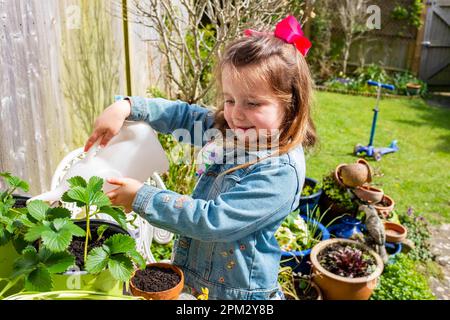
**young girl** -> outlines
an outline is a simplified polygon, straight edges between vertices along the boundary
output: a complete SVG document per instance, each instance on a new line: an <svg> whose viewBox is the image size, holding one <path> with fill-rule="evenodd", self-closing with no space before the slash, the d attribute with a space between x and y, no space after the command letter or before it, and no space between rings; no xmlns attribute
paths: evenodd
<svg viewBox="0 0 450 320"><path fill-rule="evenodd" d="M298 207L300 194L305 178L305 163L303 149L315 144L315 128L310 116L311 80L309 69L304 57L310 45L294 17L289 16L278 24L274 34L246 30L244 37L238 39L228 46L218 66L218 84L223 102L214 113L197 105L155 98L128 97L109 106L96 121L94 131L86 145L86 151L100 138L103 146L120 130L124 120L145 120L156 130L167 134L181 128L188 129L193 137L195 123L201 124L202 133L214 127L243 149L246 156L255 155L254 161L236 164L236 157L200 157L214 160L203 165L198 172L200 176L192 196L181 195L168 190L162 190L135 180L111 178L107 181L120 187L108 194L113 204L124 206L127 212L134 211L156 226L180 235L174 246L173 263L182 268L185 274L185 284L195 292L201 292L202 287L209 288L209 299L278 299L283 296L277 283L281 252L274 234L286 216ZM209 156L225 146L216 139L209 142L203 139L190 142L202 145L201 156L209 151ZM269 143L259 143L265 138Z"/></svg>

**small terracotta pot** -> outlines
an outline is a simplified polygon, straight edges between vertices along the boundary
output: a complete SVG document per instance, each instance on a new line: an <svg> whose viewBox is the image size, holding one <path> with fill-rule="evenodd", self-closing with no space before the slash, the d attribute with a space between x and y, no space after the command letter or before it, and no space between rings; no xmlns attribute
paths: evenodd
<svg viewBox="0 0 450 320"><path fill-rule="evenodd" d="M320 288L323 294L324 300L368 300L377 284L378 279L382 272L384 267L383 261L379 255L368 247L356 241L336 238L323 241L314 246L311 253L311 261L313 269L314 281ZM337 275L327 270L319 264L318 256L320 252L328 246L336 243L350 244L360 248L374 257L376 262L376 268L374 272L368 276L356 278L348 278Z"/></svg>
<svg viewBox="0 0 450 320"><path fill-rule="evenodd" d="M139 296L143 297L147 300L176 300L179 296L183 289L184 285L184 274L182 270L178 267L171 264L165 263L151 263L146 266L148 267L155 267L172 269L174 271L181 277L180 282L174 287L165 291L153 292L142 291L134 285L132 281L136 272L134 272L129 283L131 292L133 296Z"/></svg>
<svg viewBox="0 0 450 320"><path fill-rule="evenodd" d="M394 200L390 197L387 195L385 193L382 199L379 203L373 205L373 206L377 211L379 216L384 219L387 219L394 208L395 204ZM387 205L383 205L383 202L387 202Z"/></svg>
<svg viewBox="0 0 450 320"><path fill-rule="evenodd" d="M370 204L375 204L381 201L383 197L384 193L382 189L377 188L367 185L362 185L364 186L359 186L354 189L353 191L356 196L361 200Z"/></svg>
<svg viewBox="0 0 450 320"><path fill-rule="evenodd" d="M340 185L347 187L354 188L362 185L366 183L370 183L372 181L372 177L373 173L372 169L366 160L362 159L358 159L355 164L341 164L336 167L335 172L335 178Z"/></svg>
<svg viewBox="0 0 450 320"><path fill-rule="evenodd" d="M388 221L385 221L384 223L386 238L386 242L397 243L399 243L406 239L407 235L407 228L400 224Z"/></svg>

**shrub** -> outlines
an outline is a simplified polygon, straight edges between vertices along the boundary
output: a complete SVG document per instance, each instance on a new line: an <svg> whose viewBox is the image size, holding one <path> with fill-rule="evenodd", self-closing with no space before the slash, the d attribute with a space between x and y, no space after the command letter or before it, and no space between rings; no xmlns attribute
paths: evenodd
<svg viewBox="0 0 450 320"><path fill-rule="evenodd" d="M371 300L434 300L435 298L428 285L426 278L416 270L414 262L404 254L398 254L395 259L395 263L386 266L384 272L381 277L379 284L372 295Z"/></svg>

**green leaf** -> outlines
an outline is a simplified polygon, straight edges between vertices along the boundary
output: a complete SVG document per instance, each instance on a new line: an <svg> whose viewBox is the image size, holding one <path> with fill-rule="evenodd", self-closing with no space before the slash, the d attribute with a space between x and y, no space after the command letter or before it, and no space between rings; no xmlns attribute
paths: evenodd
<svg viewBox="0 0 450 320"><path fill-rule="evenodd" d="M98 239L102 238L104 233L109 227L108 225L100 225L102 226L98 227L97 231Z"/></svg>
<svg viewBox="0 0 450 320"><path fill-rule="evenodd" d="M112 217L122 228L127 229L127 222L125 213L121 209L116 207L104 206L99 209L99 213L105 213Z"/></svg>
<svg viewBox="0 0 450 320"><path fill-rule="evenodd" d="M61 207L58 207L54 208L50 208L50 209L47 213L47 220L51 220L49 221L59 218L71 218L71 211L65 208Z"/></svg>
<svg viewBox="0 0 450 320"><path fill-rule="evenodd" d="M23 274L28 274L33 270L35 269L39 262L39 259L35 248L31 246L27 246L22 252L21 256L14 262L13 271L12 277L14 278L19 276Z"/></svg>
<svg viewBox="0 0 450 320"><path fill-rule="evenodd" d="M99 247L92 249L89 253L86 260L85 267L87 272L94 274L99 273L106 268L107 264L108 264L109 256L108 252L102 247Z"/></svg>
<svg viewBox="0 0 450 320"><path fill-rule="evenodd" d="M68 231L66 230L62 230L58 232L52 231L54 230L50 230L42 233L42 237L43 245L51 251L54 252L61 252L67 249L70 244L72 240L72 234Z"/></svg>
<svg viewBox="0 0 450 320"><path fill-rule="evenodd" d="M53 282L49 270L44 266L39 266L34 270L26 277L25 284L25 289L28 291L39 291L43 292L51 290L53 286Z"/></svg>
<svg viewBox="0 0 450 320"><path fill-rule="evenodd" d="M11 238L11 234L2 228L0 228L0 246L2 246L6 244L10 241Z"/></svg>
<svg viewBox="0 0 450 320"><path fill-rule="evenodd" d="M87 187L87 189L89 193L94 194L98 192L101 192L103 185L104 182L102 178L95 176L94 176L90 178Z"/></svg>
<svg viewBox="0 0 450 320"><path fill-rule="evenodd" d="M131 277L133 270L133 265L130 259L124 255L120 254L120 255L111 256L108 263L108 268L111 273L111 274L115 279L123 281L128 281Z"/></svg>
<svg viewBox="0 0 450 320"><path fill-rule="evenodd" d="M146 265L146 261L140 253L136 250L133 250L126 253L128 257L130 257L138 266L141 270L145 269Z"/></svg>
<svg viewBox="0 0 450 320"><path fill-rule="evenodd" d="M8 172L3 172L5 173L0 173L0 176L4 177L6 182L8 185L9 186L15 188L19 188L28 193L29 187L28 183L15 176L12 175Z"/></svg>
<svg viewBox="0 0 450 320"><path fill-rule="evenodd" d="M111 254L126 253L130 251L136 250L136 244L134 239L127 235L121 234L116 234L108 238L104 243L104 245L108 246L110 250Z"/></svg>
<svg viewBox="0 0 450 320"><path fill-rule="evenodd" d="M94 205L98 207L99 208L106 206L110 206L111 204L110 200L103 192L99 191L95 193L90 200L91 201L91 205Z"/></svg>
<svg viewBox="0 0 450 320"><path fill-rule="evenodd" d="M25 240L31 243L35 241L41 237L43 233L48 231L52 231L52 229L48 226L42 225L38 224L40 225L33 225L35 226L29 228L24 237Z"/></svg>
<svg viewBox="0 0 450 320"><path fill-rule="evenodd" d="M67 190L67 195L72 199L74 199L77 203L79 202L84 204L88 204L89 202L89 196L85 188L81 187L78 186L73 188L68 191Z"/></svg>
<svg viewBox="0 0 450 320"><path fill-rule="evenodd" d="M29 214L38 221L43 221L46 217L46 213L49 208L49 205L44 202L40 200L36 200L29 202L27 206Z"/></svg>
<svg viewBox="0 0 450 320"><path fill-rule="evenodd" d="M86 188L87 186L86 180L83 177L79 176L75 176L68 179L67 180L71 188L80 187Z"/></svg>
<svg viewBox="0 0 450 320"><path fill-rule="evenodd" d="M73 236L82 237L86 235L86 231L82 228L75 224L73 221L69 220L64 226L63 229L66 230L72 234Z"/></svg>
<svg viewBox="0 0 450 320"><path fill-rule="evenodd" d="M75 264L75 258L70 253L66 252L55 253L51 252L45 248L43 248L40 253L41 258L41 262L45 264L49 272L53 274L58 273L64 273L67 269Z"/></svg>

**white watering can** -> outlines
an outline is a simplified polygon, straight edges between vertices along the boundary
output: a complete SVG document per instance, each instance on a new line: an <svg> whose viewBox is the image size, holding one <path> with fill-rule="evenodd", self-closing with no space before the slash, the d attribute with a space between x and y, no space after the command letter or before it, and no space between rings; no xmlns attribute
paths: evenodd
<svg viewBox="0 0 450 320"><path fill-rule="evenodd" d="M119 178L124 177L131 178L144 182L155 173L161 173L166 172L169 168L169 163L166 155L158 139L156 134L148 124L142 121L125 121L123 126L117 135L113 137L105 147L99 148L100 139L95 143L87 153L85 158L73 164L61 180L61 182L57 188L32 198L28 201L37 200L52 202L59 201L64 193L70 188L67 179L76 176L81 176L87 181L93 176L97 176L105 179L103 190L106 193L119 187L108 183L105 180L114 177Z"/></svg>

